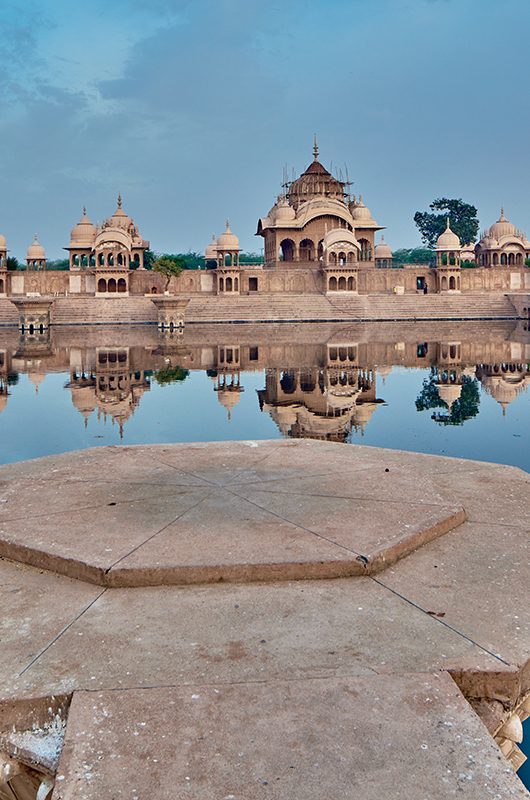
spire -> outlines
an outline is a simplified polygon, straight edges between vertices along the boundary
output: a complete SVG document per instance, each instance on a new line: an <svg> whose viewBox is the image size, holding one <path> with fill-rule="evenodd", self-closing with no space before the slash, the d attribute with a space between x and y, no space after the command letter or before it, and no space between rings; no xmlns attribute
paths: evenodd
<svg viewBox="0 0 530 800"><path fill-rule="evenodd" d="M319 152L317 141L316 132L314 135L314 139L313 152L315 162L318 158Z"/></svg>
<svg viewBox="0 0 530 800"><path fill-rule="evenodd" d="M499 221L504 222L502 221L506 221L504 209L504 207L501 207L501 210L500 217Z"/></svg>
<svg viewBox="0 0 530 800"><path fill-rule="evenodd" d="M226 232L230 232L230 224L229 219L226 219Z"/></svg>
<svg viewBox="0 0 530 800"><path fill-rule="evenodd" d="M446 218L446 230L450 230L450 218L448 215Z"/></svg>
<svg viewBox="0 0 530 800"><path fill-rule="evenodd" d="M117 204L118 208L121 209L122 207L122 200L121 191L118 195Z"/></svg>
<svg viewBox="0 0 530 800"><path fill-rule="evenodd" d="M83 217L86 217L87 213L86 206L84 206L83 209Z"/></svg>

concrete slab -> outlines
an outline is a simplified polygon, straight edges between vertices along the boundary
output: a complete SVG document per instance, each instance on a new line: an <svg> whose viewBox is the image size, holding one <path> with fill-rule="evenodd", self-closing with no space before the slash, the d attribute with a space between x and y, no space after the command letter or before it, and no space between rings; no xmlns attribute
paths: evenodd
<svg viewBox="0 0 530 800"><path fill-rule="evenodd" d="M431 479L421 473L410 458L406 469L385 467L387 456L370 453L372 467L364 471L357 457L359 450L312 442L251 442L130 448L107 448L27 463L25 470L4 468L0 472L0 555L105 586L138 586L228 580L289 580L295 578L327 578L376 572L421 545L460 525L466 517L461 505L448 500Z"/></svg>
<svg viewBox="0 0 530 800"><path fill-rule="evenodd" d="M231 683L386 673L399 674L413 671L464 670L474 677L493 672L503 684L513 678L512 669L439 620L368 578L327 581L306 581L259 584L241 584L108 590L21 676L5 673L0 676L0 694L30 696L69 692L79 689L102 689L165 686L180 683Z"/></svg>
<svg viewBox="0 0 530 800"><path fill-rule="evenodd" d="M362 798L366 800L443 800L455 796L468 800L524 800L528 793L509 768L488 733L448 676L416 675L399 678L378 677L280 683L264 685L208 686L77 694L73 697L53 800L105 800L119 797L164 799L191 797L201 800L266 797L278 799Z"/></svg>

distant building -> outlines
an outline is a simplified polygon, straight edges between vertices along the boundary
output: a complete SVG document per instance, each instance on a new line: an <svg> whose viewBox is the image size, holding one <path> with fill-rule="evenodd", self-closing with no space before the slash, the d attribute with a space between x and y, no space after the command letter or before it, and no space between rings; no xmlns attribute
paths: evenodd
<svg viewBox="0 0 530 800"><path fill-rule="evenodd" d="M477 265L483 267L512 266L522 266L530 254L530 242L522 231L516 229L515 225L506 219L503 208L501 208L500 218L490 228L482 233L479 241L475 248L475 257Z"/></svg>

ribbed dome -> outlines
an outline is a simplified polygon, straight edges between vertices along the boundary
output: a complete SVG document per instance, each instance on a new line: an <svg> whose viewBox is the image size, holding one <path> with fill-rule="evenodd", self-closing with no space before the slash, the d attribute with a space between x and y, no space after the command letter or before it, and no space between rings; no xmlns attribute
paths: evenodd
<svg viewBox="0 0 530 800"><path fill-rule="evenodd" d="M217 247L222 250L239 250L239 241L237 236L233 234L230 228L229 222L227 219L226 225L226 229L224 233L218 238L217 243Z"/></svg>
<svg viewBox="0 0 530 800"><path fill-rule="evenodd" d="M447 219L447 225L445 230L438 238L436 248L442 250L459 250L461 245L459 238L450 228L449 216Z"/></svg>
<svg viewBox="0 0 530 800"><path fill-rule="evenodd" d="M215 234L212 237L212 241L206 246L205 251L205 260L216 260L217 256L217 244Z"/></svg>
<svg viewBox="0 0 530 800"><path fill-rule="evenodd" d="M7 249L7 245L5 236L1 234L0 235L0 250L5 250Z"/></svg>
<svg viewBox="0 0 530 800"><path fill-rule="evenodd" d="M285 197L282 197L278 202L274 210L274 219L276 222L281 221L291 221L295 219L296 213L294 209L290 206Z"/></svg>
<svg viewBox="0 0 530 800"><path fill-rule="evenodd" d="M365 221L372 220L372 215L370 209L366 207L362 200L362 196L360 196L358 202L355 202L350 205L350 209L354 220L359 221Z"/></svg>
<svg viewBox="0 0 530 800"><path fill-rule="evenodd" d="M114 226L121 228L128 228L129 225L133 223L132 219L125 212L122 207L122 198L120 193L117 200L117 208L113 215L108 221L110 226L116 225Z"/></svg>
<svg viewBox="0 0 530 800"><path fill-rule="evenodd" d="M391 248L385 240L383 235L381 239L381 242L376 245L375 250L375 259L391 259L393 255Z"/></svg>
<svg viewBox="0 0 530 800"><path fill-rule="evenodd" d="M440 384L438 387L438 393L440 397L447 405L450 411L455 401L459 399L461 395L462 385L460 384Z"/></svg>
<svg viewBox="0 0 530 800"><path fill-rule="evenodd" d="M86 214L86 208L84 208L82 218L74 227L71 232L71 244L84 244L91 245L93 242L96 235L96 227L90 221Z"/></svg>
<svg viewBox="0 0 530 800"><path fill-rule="evenodd" d="M45 250L39 242L36 234L33 243L28 247L27 254L27 260L41 260L45 259Z"/></svg>
<svg viewBox="0 0 530 800"><path fill-rule="evenodd" d="M517 231L515 225L506 219L503 208L501 208L501 212L499 220L490 227L489 232L489 236L498 240L503 236L517 235Z"/></svg>

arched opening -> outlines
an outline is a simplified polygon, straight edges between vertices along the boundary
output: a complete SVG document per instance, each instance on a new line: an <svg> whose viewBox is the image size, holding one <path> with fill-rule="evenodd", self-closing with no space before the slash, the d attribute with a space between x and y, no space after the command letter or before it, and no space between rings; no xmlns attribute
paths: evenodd
<svg viewBox="0 0 530 800"><path fill-rule="evenodd" d="M117 286L116 285L116 281L114 278L110 278L108 282L107 289L108 293L116 293Z"/></svg>
<svg viewBox="0 0 530 800"><path fill-rule="evenodd" d="M123 266L123 257L122 253L119 253L117 259L117 261L118 265Z"/></svg>
<svg viewBox="0 0 530 800"><path fill-rule="evenodd" d="M514 265L515 261L515 257L514 253L509 253L508 256L508 265Z"/></svg>
<svg viewBox="0 0 530 800"><path fill-rule="evenodd" d="M221 278L219 280L219 290L222 292L224 292L224 280L225 279Z"/></svg>
<svg viewBox="0 0 530 800"><path fill-rule="evenodd" d="M239 290L239 280L240 279L236 278L234 280L234 291L238 292Z"/></svg>
<svg viewBox="0 0 530 800"><path fill-rule="evenodd" d="M339 251L339 263L342 267L343 266L346 264L346 256L345 252L341 251L340 253Z"/></svg>
<svg viewBox="0 0 530 800"><path fill-rule="evenodd" d="M87 267L88 265L88 257L85 253L81 258L81 266L83 267Z"/></svg>
<svg viewBox="0 0 530 800"><path fill-rule="evenodd" d="M323 240L320 240L318 244L317 255L319 261L323 256Z"/></svg>
<svg viewBox="0 0 530 800"><path fill-rule="evenodd" d="M120 278L118 281L117 285L118 293L125 293L127 290L127 286L126 281L124 278Z"/></svg>
<svg viewBox="0 0 530 800"><path fill-rule="evenodd" d="M284 371L280 379L280 384L282 391L286 394L290 394L294 393L297 387L297 381L295 373L292 371Z"/></svg>
<svg viewBox="0 0 530 800"><path fill-rule="evenodd" d="M5 287L4 280L2 279L0 279L0 294L6 293L5 292Z"/></svg>
<svg viewBox="0 0 530 800"><path fill-rule="evenodd" d="M447 290L447 279L444 275L442 278L441 285L442 292Z"/></svg>
<svg viewBox="0 0 530 800"><path fill-rule="evenodd" d="M502 253L500 259L501 265L506 265L507 263L507 257L505 253Z"/></svg>
<svg viewBox="0 0 530 800"><path fill-rule="evenodd" d="M343 276L341 276L338 281L338 290L341 291L345 291L346 289L346 278Z"/></svg>
<svg viewBox="0 0 530 800"><path fill-rule="evenodd" d="M331 252L330 255L330 262L332 265L336 265L337 261L337 255L335 252Z"/></svg>
<svg viewBox="0 0 530 800"><path fill-rule="evenodd" d="M454 276L450 276L449 281L449 289L451 290L455 290L456 288L456 283L455 278Z"/></svg>
<svg viewBox="0 0 530 800"><path fill-rule="evenodd" d="M73 266L77 267L80 266L80 258L79 254L74 254L73 257Z"/></svg>
<svg viewBox="0 0 530 800"><path fill-rule="evenodd" d="M153 286L151 289L151 294L158 294L158 290L156 286Z"/></svg>
<svg viewBox="0 0 530 800"><path fill-rule="evenodd" d="M354 291L354 280L352 276L350 276L349 278L348 276L347 287L348 291Z"/></svg>
<svg viewBox="0 0 530 800"><path fill-rule="evenodd" d="M299 249L301 261L312 261L314 258L314 254L315 250L313 241L306 238L301 241Z"/></svg>
<svg viewBox="0 0 530 800"><path fill-rule="evenodd" d="M114 258L113 254L109 252L107 259L107 262L108 266L114 266Z"/></svg>
<svg viewBox="0 0 530 800"><path fill-rule="evenodd" d="M336 277L332 276L334 277L330 277L329 282L329 291L336 291L337 289L337 281Z"/></svg>
<svg viewBox="0 0 530 800"><path fill-rule="evenodd" d="M97 289L99 293L104 293L107 291L107 287L106 280L102 278L101 277L98 281Z"/></svg>
<svg viewBox="0 0 530 800"><path fill-rule="evenodd" d="M358 240L361 247L360 260L363 261L370 261L372 257L372 251L370 242L366 239L362 238Z"/></svg>
<svg viewBox="0 0 530 800"><path fill-rule="evenodd" d="M226 291L232 291L232 278L227 276L225 285L226 287Z"/></svg>
<svg viewBox="0 0 530 800"><path fill-rule="evenodd" d="M295 253L295 247L294 242L290 239L286 239L281 241L280 246L280 259L287 262L291 262L294 261Z"/></svg>
<svg viewBox="0 0 530 800"><path fill-rule="evenodd" d="M497 253L494 253L492 259L493 266L497 266L499 262L499 257ZM484 262L484 258L482 255L481 260L482 265Z"/></svg>
<svg viewBox="0 0 530 800"><path fill-rule="evenodd" d="M354 263L355 259L355 255L354 251L349 251L348 254L348 263L350 264Z"/></svg>
<svg viewBox="0 0 530 800"><path fill-rule="evenodd" d="M105 258L103 253L99 253L97 258L99 267L100 266L104 266L105 262Z"/></svg>
<svg viewBox="0 0 530 800"><path fill-rule="evenodd" d="M522 263L522 255L521 253L517 253L516 256L516 263L517 265L521 265Z"/></svg>
<svg viewBox="0 0 530 800"><path fill-rule="evenodd" d="M96 258L94 254L91 254L89 260L89 266L91 267L95 267L96 265Z"/></svg>

